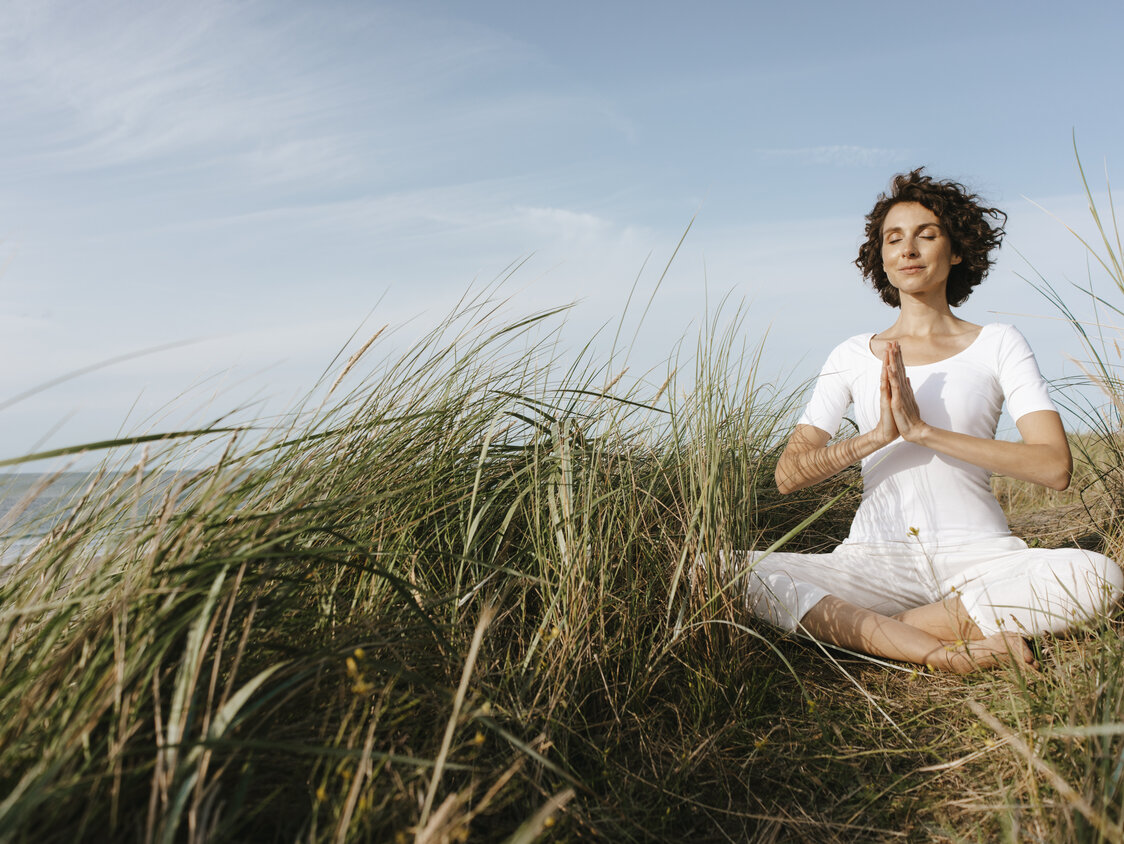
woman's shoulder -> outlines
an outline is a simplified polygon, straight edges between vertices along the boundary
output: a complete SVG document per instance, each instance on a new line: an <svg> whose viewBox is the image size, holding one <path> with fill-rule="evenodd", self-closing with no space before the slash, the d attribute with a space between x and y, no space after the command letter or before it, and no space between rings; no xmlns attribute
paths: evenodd
<svg viewBox="0 0 1124 844"><path fill-rule="evenodd" d="M851 336L836 345L831 351L828 357L828 361L851 360L869 358L873 361L878 362L870 349L870 341L875 336L875 332L866 332Z"/></svg>
<svg viewBox="0 0 1124 844"><path fill-rule="evenodd" d="M861 351L867 354L871 354L870 349L870 341L876 336L876 332L863 332L863 333L852 335L841 342L834 348L842 350Z"/></svg>
<svg viewBox="0 0 1124 844"><path fill-rule="evenodd" d="M1034 360L1034 353L1025 337L1017 327L1009 323L995 322L983 326L977 338L969 348L969 358L987 362L991 365L1003 368L1011 362L1025 359Z"/></svg>
<svg viewBox="0 0 1124 844"><path fill-rule="evenodd" d="M1003 322L989 322L984 324L980 327L981 333L985 332L997 335L1002 335L1011 332L1018 333L1018 329L1012 324Z"/></svg>
<svg viewBox="0 0 1124 844"><path fill-rule="evenodd" d="M993 322L982 325L978 339L987 340L1000 345L1027 345L1027 341L1019 329L1014 324L999 322Z"/></svg>

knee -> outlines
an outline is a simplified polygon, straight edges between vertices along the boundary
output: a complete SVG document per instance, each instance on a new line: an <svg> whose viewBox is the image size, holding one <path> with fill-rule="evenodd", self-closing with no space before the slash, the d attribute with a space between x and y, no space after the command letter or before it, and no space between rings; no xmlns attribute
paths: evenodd
<svg viewBox="0 0 1124 844"><path fill-rule="evenodd" d="M783 572L768 573L762 576L756 572L752 572L745 594L746 607L755 617L790 631L795 630L803 613L801 605L799 585Z"/></svg>
<svg viewBox="0 0 1124 844"><path fill-rule="evenodd" d="M1079 551L1081 565L1077 561L1073 563L1075 570L1081 572L1090 597L1102 607L1116 601L1124 590L1124 573L1116 562L1105 555L1087 551Z"/></svg>
<svg viewBox="0 0 1124 844"><path fill-rule="evenodd" d="M980 589L971 601L970 614L985 634L1010 629L1036 636L1045 633L1061 634L1073 629L1075 625L1095 623L1107 617L1124 589L1124 576L1115 562L1106 556L1085 550L1071 549L1034 549L1019 572L980 585Z"/></svg>
<svg viewBox="0 0 1124 844"><path fill-rule="evenodd" d="M1124 574L1114 560L1104 555L1074 548L1067 556L1069 571L1055 571L1055 577L1064 595L1057 595L1057 603L1063 605L1069 604L1068 620L1072 623L1094 623L1108 616L1124 590ZM1060 633L1069 628L1071 624L1062 624L1050 631Z"/></svg>
<svg viewBox="0 0 1124 844"><path fill-rule="evenodd" d="M1115 596L1119 596L1124 590L1124 573L1119 565L1112 559L1103 555L1098 555L1103 562L1101 569L1101 577L1105 584L1106 588L1113 592Z"/></svg>

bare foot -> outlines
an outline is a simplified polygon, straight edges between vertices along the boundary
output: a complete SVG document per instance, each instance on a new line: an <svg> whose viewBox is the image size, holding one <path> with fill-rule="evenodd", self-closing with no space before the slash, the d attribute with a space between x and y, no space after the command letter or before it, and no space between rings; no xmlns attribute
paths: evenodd
<svg viewBox="0 0 1124 844"><path fill-rule="evenodd" d="M1021 635L1011 632L1001 632L982 639L963 642L948 647L948 670L963 674L978 670L997 667L1004 664L1017 664L1037 671L1038 667L1029 645Z"/></svg>

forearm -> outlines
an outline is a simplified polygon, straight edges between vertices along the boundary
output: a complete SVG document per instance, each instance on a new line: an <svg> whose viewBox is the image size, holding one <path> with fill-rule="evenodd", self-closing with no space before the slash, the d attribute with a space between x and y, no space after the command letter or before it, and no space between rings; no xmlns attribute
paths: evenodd
<svg viewBox="0 0 1124 844"><path fill-rule="evenodd" d="M818 447L802 447L801 443L791 442L782 454L775 471L775 478L779 492L786 494L805 488L835 475L887 444L877 431L869 431L861 435L837 441L828 446Z"/></svg>
<svg viewBox="0 0 1124 844"><path fill-rule="evenodd" d="M1067 444L1045 443L1014 442L981 438L925 425L911 441L919 445L981 467L993 472L1059 490L1065 489L1069 484L1072 468L1072 458Z"/></svg>
<svg viewBox="0 0 1124 844"><path fill-rule="evenodd" d="M1072 457L1060 416L1053 409L1040 409L1021 415L1015 422L1024 441L1012 442L978 437L934 427L923 421L901 357L900 347L893 343L893 354L888 356L884 370L883 390L889 392L889 402L897 430L905 440L997 473L1059 490L1068 487L1072 470Z"/></svg>

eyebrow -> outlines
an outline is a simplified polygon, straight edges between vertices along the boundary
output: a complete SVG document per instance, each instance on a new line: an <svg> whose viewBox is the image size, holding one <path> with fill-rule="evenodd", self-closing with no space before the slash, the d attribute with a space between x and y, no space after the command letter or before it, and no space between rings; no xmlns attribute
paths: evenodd
<svg viewBox="0 0 1124 844"><path fill-rule="evenodd" d="M920 231L930 227L934 227L944 232L943 228L939 222L929 222L915 227L915 231ZM904 231L903 227L899 226L883 229L882 236L895 232L900 233Z"/></svg>

